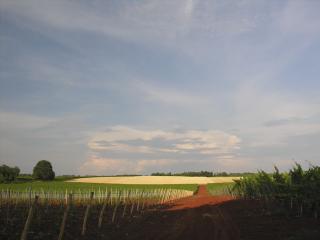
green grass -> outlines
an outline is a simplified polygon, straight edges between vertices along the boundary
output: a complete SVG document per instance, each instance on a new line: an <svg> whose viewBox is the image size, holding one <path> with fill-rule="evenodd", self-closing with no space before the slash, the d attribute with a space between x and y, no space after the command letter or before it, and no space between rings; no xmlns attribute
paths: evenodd
<svg viewBox="0 0 320 240"><path fill-rule="evenodd" d="M177 189L194 191L198 188L196 184L182 184L160 185L142 185L136 184L138 185L120 184L108 184L90 183L86 183L66 182L59 180L53 181L38 181L18 183L0 184L0 191L3 190L25 191L30 188L34 191L53 191L64 192L65 190L72 191L79 191L79 189L82 191L98 191L99 189L104 190L107 188L110 189L117 189L121 190L130 189L143 189L147 190L158 189Z"/></svg>
<svg viewBox="0 0 320 240"><path fill-rule="evenodd" d="M228 189L231 189L233 187L234 183L211 183L207 185L207 189L210 194L215 195L227 195L229 194Z"/></svg>

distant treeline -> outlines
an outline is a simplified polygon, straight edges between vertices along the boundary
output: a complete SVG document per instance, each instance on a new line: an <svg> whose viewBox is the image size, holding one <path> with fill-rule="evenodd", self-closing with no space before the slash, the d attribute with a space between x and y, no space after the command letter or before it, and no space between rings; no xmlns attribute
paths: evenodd
<svg viewBox="0 0 320 240"><path fill-rule="evenodd" d="M238 177L244 176L248 176L256 174L252 172L234 172L230 173L224 172L216 172L218 173L213 173L213 176L216 177L233 177L240 176Z"/></svg>
<svg viewBox="0 0 320 240"><path fill-rule="evenodd" d="M100 177L125 177L140 176L144 176L140 174L116 174L114 175L89 175L77 176L74 178L85 178Z"/></svg>
<svg viewBox="0 0 320 240"><path fill-rule="evenodd" d="M170 172L166 173L164 172L160 172L152 173L151 176L181 176L200 177L225 177L230 176L228 177L239 176L246 176L254 174L254 173L247 172L241 173L235 173L219 172L201 171L192 171L188 172L174 173Z"/></svg>
<svg viewBox="0 0 320 240"><path fill-rule="evenodd" d="M202 176L211 177L213 176L213 172L205 171L196 172L190 171L191 172L174 173L169 172L167 173L160 172L152 173L151 176Z"/></svg>

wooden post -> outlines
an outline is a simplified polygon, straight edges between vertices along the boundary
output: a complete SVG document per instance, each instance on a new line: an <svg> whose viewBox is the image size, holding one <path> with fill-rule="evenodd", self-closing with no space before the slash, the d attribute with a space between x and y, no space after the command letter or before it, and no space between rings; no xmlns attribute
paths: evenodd
<svg viewBox="0 0 320 240"><path fill-rule="evenodd" d="M67 199L66 200L66 208L64 212L63 219L61 224L60 231L59 235L58 240L62 240L63 238L63 236L66 224L68 213L69 212L72 200L72 194L69 194Z"/></svg>
<svg viewBox="0 0 320 240"><path fill-rule="evenodd" d="M140 196L138 196L136 207L136 211L138 212L139 210L140 200Z"/></svg>
<svg viewBox="0 0 320 240"><path fill-rule="evenodd" d="M125 217L127 206L128 202L130 199L129 200L130 196L131 190L128 190L127 194L126 192L126 198L124 200L124 207L122 215L122 218Z"/></svg>
<svg viewBox="0 0 320 240"><path fill-rule="evenodd" d="M84 236L86 231L86 226L89 213L91 205L91 203L93 199L94 192L91 192L90 195L90 199L88 204L86 210L83 223L82 228L82 230L81 235Z"/></svg>
<svg viewBox="0 0 320 240"><path fill-rule="evenodd" d="M112 218L112 223L114 223L117 210L118 207L120 203L121 193L121 191L119 190L117 202L116 201L115 205Z"/></svg>
<svg viewBox="0 0 320 240"><path fill-rule="evenodd" d="M27 235L32 219L34 212L34 210L38 201L39 197L36 195L33 203L30 207L28 214L28 215L23 231L20 239L22 240L26 240L27 239Z"/></svg>
<svg viewBox="0 0 320 240"><path fill-rule="evenodd" d="M114 223L115 218L118 206L119 203L116 203L116 204L113 211L112 219L112 223Z"/></svg>
<svg viewBox="0 0 320 240"><path fill-rule="evenodd" d="M138 198L137 209L136 207L137 212L139 212L141 203L142 199L143 201L144 190L142 190L142 191Z"/></svg>
<svg viewBox="0 0 320 240"><path fill-rule="evenodd" d="M104 202L101 210L99 215L98 228L101 228L103 220L103 216L105 211L105 209L109 201L111 195L111 191L110 193L109 191L107 197Z"/></svg>
<svg viewBox="0 0 320 240"><path fill-rule="evenodd" d="M131 206L130 215L132 215L134 210L135 203L134 199L131 203Z"/></svg>
<svg viewBox="0 0 320 240"><path fill-rule="evenodd" d="M127 205L127 204L125 201L122 215L122 218L124 218L126 213Z"/></svg>

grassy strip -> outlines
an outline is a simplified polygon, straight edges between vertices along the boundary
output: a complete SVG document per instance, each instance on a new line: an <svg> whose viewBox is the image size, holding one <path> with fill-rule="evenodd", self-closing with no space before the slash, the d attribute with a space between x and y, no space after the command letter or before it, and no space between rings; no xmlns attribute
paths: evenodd
<svg viewBox="0 0 320 240"><path fill-rule="evenodd" d="M147 190L158 189L176 189L194 191L198 188L196 184L181 184L159 185L149 185L147 184L143 185L137 184L133 185L125 184L113 184L91 183L86 183L66 182L57 180L59 181L38 181L18 183L4 184L0 184L0 190L4 190L25 191L30 188L34 191L43 191L41 190L50 191L59 191L63 192L67 189L69 191L78 191L79 189L82 191L97 191L100 189L102 190L107 188L110 189L117 189L121 190L132 189L143 189Z"/></svg>
<svg viewBox="0 0 320 240"><path fill-rule="evenodd" d="M207 184L207 191L212 195L228 195L230 194L228 189L232 189L232 188L234 185L234 183L209 183L211 184Z"/></svg>

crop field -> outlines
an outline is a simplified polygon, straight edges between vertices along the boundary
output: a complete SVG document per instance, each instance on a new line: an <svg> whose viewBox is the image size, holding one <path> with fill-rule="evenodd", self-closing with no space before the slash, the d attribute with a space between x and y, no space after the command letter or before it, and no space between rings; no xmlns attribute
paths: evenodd
<svg viewBox="0 0 320 240"><path fill-rule="evenodd" d="M85 178L81 178L70 180L70 182L94 183L122 184L141 184L145 185L146 184L150 185L175 184L195 184L197 185L213 183L231 183L235 180L239 180L241 177L195 177L173 176L134 176L130 177L99 177Z"/></svg>
<svg viewBox="0 0 320 240"><path fill-rule="evenodd" d="M65 192L66 190L71 191L94 191L109 189L117 189L119 190L132 189L178 189L191 191L195 191L197 187L197 184L159 184L155 185L147 184L115 184L80 182L73 182L67 181L69 182L57 181L35 181L33 182L16 183L8 184L0 184L0 190L5 190L24 191L31 188L32 190L39 191L45 190L46 191L52 191Z"/></svg>

